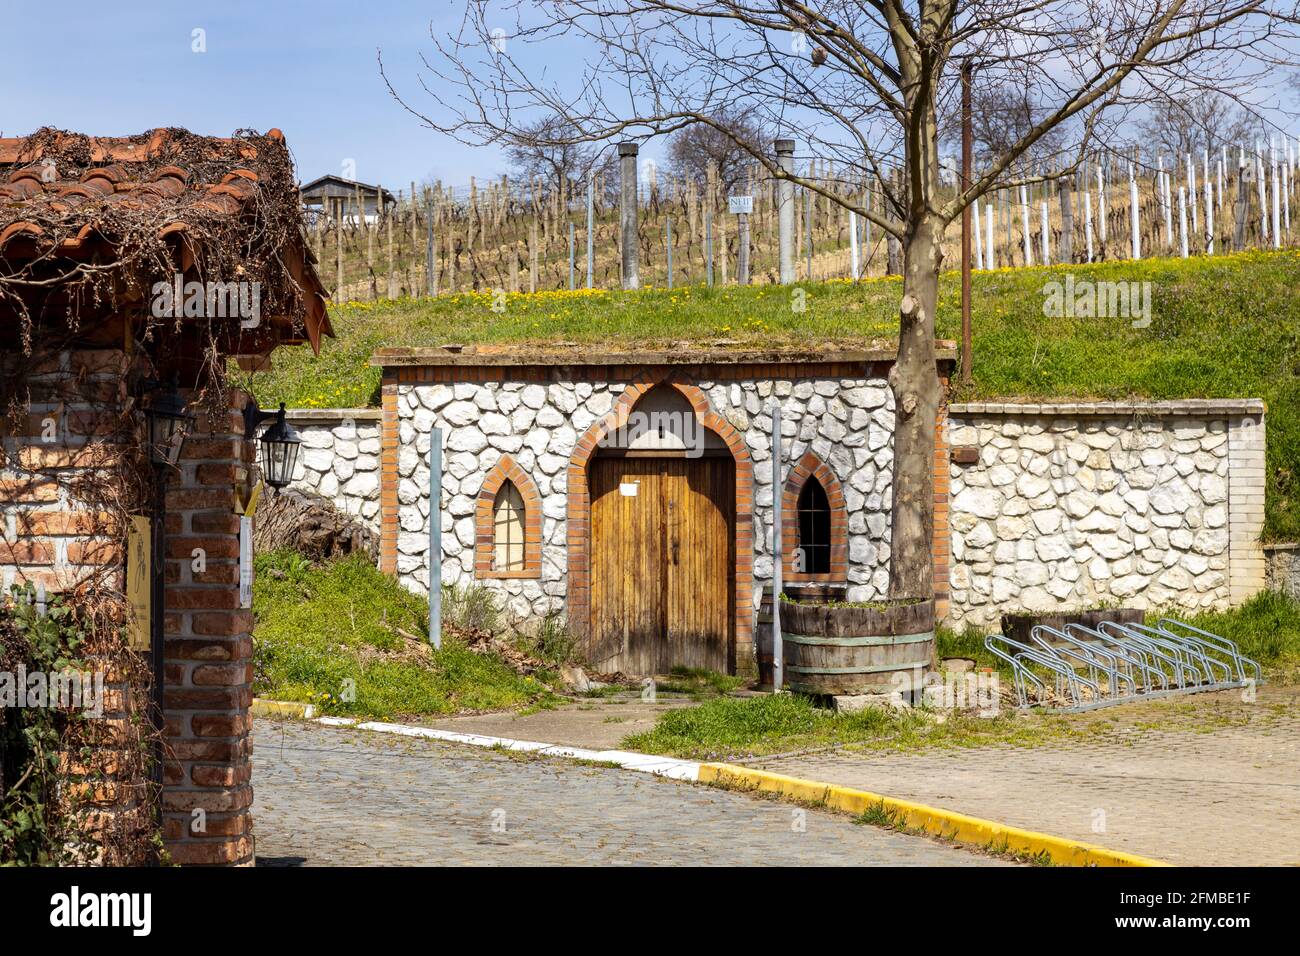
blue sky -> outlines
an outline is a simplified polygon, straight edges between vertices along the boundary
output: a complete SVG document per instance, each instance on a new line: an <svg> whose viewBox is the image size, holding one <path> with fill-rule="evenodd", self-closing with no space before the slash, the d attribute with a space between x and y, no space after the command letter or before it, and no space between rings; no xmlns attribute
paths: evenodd
<svg viewBox="0 0 1300 956"><path fill-rule="evenodd" d="M382 48L390 73L420 105L434 106L417 84L418 52L430 52L429 23L442 33L458 24L463 5L452 0L360 2L353 0L281 0L166 3L131 0L91 3L69 0L56 6L39 2L6 3L0 39L0 136L24 135L45 124L98 135L129 134L160 126L181 126L203 134L226 135L241 127L283 129L304 181L325 173L340 173L344 159L355 160L357 179L396 188L432 177L457 185L505 170L498 152L461 145L425 128L391 99L378 73L375 48ZM206 31L206 53L192 53L192 30Z"/></svg>
<svg viewBox="0 0 1300 956"><path fill-rule="evenodd" d="M489 177L504 171L506 164L497 149L468 146L428 129L392 99L379 75L375 51L381 47L390 77L418 108L435 111L437 105L419 88L420 54L435 56L429 31L445 36L460 24L464 0L313 0L194 0L184 3L137 0L66 0L56 6L49 0L13 1L0 21L0 136L23 135L46 125L97 134L129 134L160 126L182 126L204 134L227 135L240 127L283 129L304 182L326 173L345 173L344 162L353 162L356 179L398 190L413 180L440 179L447 185L467 186L470 176ZM547 60L518 47L511 51L530 71L544 67L551 76L579 71L581 54L547 43ZM204 30L205 52L192 51L194 30ZM662 150L652 142L642 156L657 157Z"/></svg>

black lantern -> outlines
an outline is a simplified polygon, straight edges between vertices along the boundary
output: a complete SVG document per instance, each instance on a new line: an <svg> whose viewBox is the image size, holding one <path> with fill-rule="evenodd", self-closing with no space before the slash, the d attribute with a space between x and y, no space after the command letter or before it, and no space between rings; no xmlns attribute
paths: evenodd
<svg viewBox="0 0 1300 956"><path fill-rule="evenodd" d="M277 490L282 489L291 483L295 470L301 439L299 435L287 422L285 404L281 403L277 412L262 412L252 402L245 409L246 438L253 438L257 428L262 422L273 420L272 424L260 436L260 465L265 480L270 487Z"/></svg>
<svg viewBox="0 0 1300 956"><path fill-rule="evenodd" d="M186 402L173 384L165 387L159 386L151 391L149 401L144 411L148 422L150 458L155 465L175 465L186 435L195 416L187 411Z"/></svg>

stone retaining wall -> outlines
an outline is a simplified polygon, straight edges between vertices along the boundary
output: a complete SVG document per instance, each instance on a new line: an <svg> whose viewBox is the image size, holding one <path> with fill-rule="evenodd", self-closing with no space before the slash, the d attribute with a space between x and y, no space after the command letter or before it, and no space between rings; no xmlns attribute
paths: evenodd
<svg viewBox="0 0 1300 956"><path fill-rule="evenodd" d="M1011 608L1042 609L1116 603L1141 607L1219 608L1243 599L1264 585L1263 555L1258 542L1263 519L1264 411L1262 402L1250 400L1152 403L1034 404L975 403L950 406L948 436L954 459L977 455L974 464L952 464L950 474L951 622L992 625Z"/></svg>
<svg viewBox="0 0 1300 956"><path fill-rule="evenodd" d="M292 409L287 411L287 420L301 434L300 464L291 487L321 496L333 502L340 511L359 516L372 530L379 531L380 490L381 413L379 409Z"/></svg>
<svg viewBox="0 0 1300 956"><path fill-rule="evenodd" d="M442 427L446 438L443 482L448 511L443 524L443 579L449 583L469 584L474 581L475 499L486 475L508 453L537 486L543 514L541 572L536 580L482 580L505 594L508 606L517 614L539 614L561 607L566 593L567 551L567 469L580 437L610 410L627 385L623 382L555 381L547 384L495 381L398 385L398 528L396 568L401 580L416 591L427 588L429 430ZM787 457L795 462L810 448L828 464L842 485L849 515L847 585L854 600L884 595L888 585L888 509L892 462L892 395L883 379L824 377L695 382L711 407L742 435L753 463L754 485L753 570L754 602L772 574L770 536L772 501L769 405L774 395L783 401Z"/></svg>
<svg viewBox="0 0 1300 956"><path fill-rule="evenodd" d="M1287 594L1300 601L1300 543L1285 543L1264 546L1267 569L1267 582L1269 588Z"/></svg>

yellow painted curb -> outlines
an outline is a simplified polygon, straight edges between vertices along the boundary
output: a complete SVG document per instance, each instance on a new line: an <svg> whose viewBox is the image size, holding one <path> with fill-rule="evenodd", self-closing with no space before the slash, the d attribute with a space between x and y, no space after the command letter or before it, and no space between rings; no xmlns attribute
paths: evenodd
<svg viewBox="0 0 1300 956"><path fill-rule="evenodd" d="M316 705L294 702L286 702L254 698L250 710L252 715L256 717L286 717L304 719L313 719L317 714Z"/></svg>
<svg viewBox="0 0 1300 956"><path fill-rule="evenodd" d="M1045 855L1055 864L1067 866L1132 867L1165 867L1167 863L1090 844L1019 828L909 801L837 785L805 780L765 771L725 764L701 763L698 782L710 782L779 795L841 811L859 815L874 807L880 807L894 815L908 827L923 830L958 842L983 848L992 847L1035 856Z"/></svg>

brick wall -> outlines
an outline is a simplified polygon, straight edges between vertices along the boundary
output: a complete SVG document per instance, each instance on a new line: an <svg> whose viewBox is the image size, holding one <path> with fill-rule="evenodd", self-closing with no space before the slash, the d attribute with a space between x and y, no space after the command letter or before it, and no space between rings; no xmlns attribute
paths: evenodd
<svg viewBox="0 0 1300 956"><path fill-rule="evenodd" d="M165 603L166 760L164 766L164 837L174 863L247 863L252 861L251 804L251 611L238 609L238 529L235 487L246 479L253 447L243 440L243 393L233 393L230 408L214 420L201 413L167 488ZM65 351L23 372L32 403L21 428L3 425L4 461L0 471L0 584L42 584L48 592L69 592L96 575L106 587L123 589L122 531L107 509L112 503L133 511L147 501L147 488L136 476L138 465L123 451L141 440L124 414L130 359L120 350ZM103 748L86 758L69 756L64 765L74 774L98 769L106 776L96 787L89 819L92 829L108 831L122 814L150 815L141 800L144 781L122 777L118 757L128 739L127 722L146 708L147 657L136 685L128 685L125 673L107 670ZM89 483L91 469L105 469L109 482ZM94 848L86 848L86 861L96 859Z"/></svg>
<svg viewBox="0 0 1300 956"><path fill-rule="evenodd" d="M247 399L243 393L232 393L229 411L213 419L201 414L182 450L182 457L168 486L165 615L165 702L167 741L164 799L164 838L173 862L184 864L247 864L253 862L251 763L252 611L238 608L239 517L234 489L245 486L255 445L244 441L241 411ZM202 556L202 564L196 566L196 552Z"/></svg>

